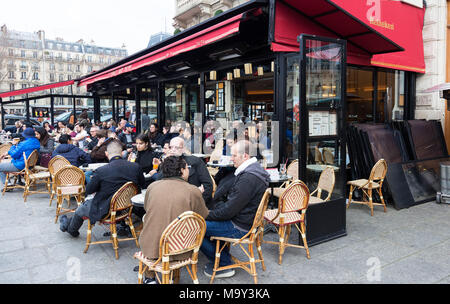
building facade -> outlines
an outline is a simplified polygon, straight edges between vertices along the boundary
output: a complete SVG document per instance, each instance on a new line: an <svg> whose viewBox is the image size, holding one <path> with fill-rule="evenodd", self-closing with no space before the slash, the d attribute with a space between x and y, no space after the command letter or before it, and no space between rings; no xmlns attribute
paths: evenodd
<svg viewBox="0 0 450 304"><path fill-rule="evenodd" d="M46 39L44 30L33 33L12 30L3 25L0 32L0 92L12 91L45 84L76 79L114 63L128 55L125 48L114 48L97 46L93 42L87 43L82 40L75 42L66 42L62 38ZM73 86L57 88L53 93L58 94L65 94L86 95L86 88ZM70 109L73 104L73 98L55 98L55 108L61 110ZM4 106L8 113L23 114L25 110L23 103ZM31 104L32 107L49 107L50 99L40 99ZM87 107L90 103L88 99L74 99L78 106ZM37 92L38 95L51 92Z"/></svg>
<svg viewBox="0 0 450 304"><path fill-rule="evenodd" d="M249 0L175 0L176 11L173 24L174 28L181 30L191 27L204 21L216 15L229 9L241 5Z"/></svg>

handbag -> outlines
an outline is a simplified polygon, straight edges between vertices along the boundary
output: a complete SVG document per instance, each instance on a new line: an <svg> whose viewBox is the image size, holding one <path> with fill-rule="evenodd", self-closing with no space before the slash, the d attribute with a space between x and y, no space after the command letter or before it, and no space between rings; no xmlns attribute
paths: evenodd
<svg viewBox="0 0 450 304"><path fill-rule="evenodd" d="M40 159L40 166L47 168L48 168L48 166L49 162L52 157L52 154L48 153L42 153Z"/></svg>

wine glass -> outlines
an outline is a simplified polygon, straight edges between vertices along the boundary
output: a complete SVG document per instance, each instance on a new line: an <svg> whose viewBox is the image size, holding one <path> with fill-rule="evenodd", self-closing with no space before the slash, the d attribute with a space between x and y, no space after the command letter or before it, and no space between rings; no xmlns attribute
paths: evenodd
<svg viewBox="0 0 450 304"><path fill-rule="evenodd" d="M280 176L282 176L282 177L286 175L286 164L280 164Z"/></svg>

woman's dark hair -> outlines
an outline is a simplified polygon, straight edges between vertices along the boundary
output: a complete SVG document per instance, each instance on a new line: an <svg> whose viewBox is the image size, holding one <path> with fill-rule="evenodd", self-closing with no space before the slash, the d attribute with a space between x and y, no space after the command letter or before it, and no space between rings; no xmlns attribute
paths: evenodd
<svg viewBox="0 0 450 304"><path fill-rule="evenodd" d="M66 134L62 134L59 138L59 143L62 144L68 144L69 140L71 140L71 139L70 135Z"/></svg>
<svg viewBox="0 0 450 304"><path fill-rule="evenodd" d="M98 139L102 138L106 138L107 136L107 130L103 129L98 129L96 133L96 136Z"/></svg>
<svg viewBox="0 0 450 304"><path fill-rule="evenodd" d="M139 134L136 138L136 142L138 139L149 145L150 148L150 140L149 136L145 133L143 133Z"/></svg>
<svg viewBox="0 0 450 304"><path fill-rule="evenodd" d="M47 145L47 143L50 137L47 131L44 127L38 127L34 130L40 134L40 138L39 140L42 146L43 144L43 146Z"/></svg>
<svg viewBox="0 0 450 304"><path fill-rule="evenodd" d="M182 175L181 169L187 168L187 164L183 157L175 156L170 156L166 158L165 158L161 166L162 173L164 178L177 177L181 177Z"/></svg>
<svg viewBox="0 0 450 304"><path fill-rule="evenodd" d="M68 124L66 125L69 130L73 131L74 129L74 125L72 124Z"/></svg>

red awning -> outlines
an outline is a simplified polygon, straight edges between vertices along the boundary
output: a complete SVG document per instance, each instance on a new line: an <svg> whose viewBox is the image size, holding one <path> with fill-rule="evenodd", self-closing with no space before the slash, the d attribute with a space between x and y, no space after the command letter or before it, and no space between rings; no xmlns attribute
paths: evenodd
<svg viewBox="0 0 450 304"><path fill-rule="evenodd" d="M297 38L301 33L313 35L344 39L348 40L348 57L347 62L357 64L370 64L370 56L374 54L401 51L404 49L394 42L393 42L340 7L328 0L302 1L286 0L283 2L277 2L275 13L275 29L274 42L272 45L272 51L298 51L298 43Z"/></svg>
<svg viewBox="0 0 450 304"><path fill-rule="evenodd" d="M337 5L343 8L363 22L376 30L392 41L402 46L405 50L400 52L376 55L372 57L371 64L377 66L395 69L422 73L426 72L425 67L423 41L422 30L423 30L425 9L416 7L400 1L369 1L371 4L366 4L366 1L354 0L331 0ZM373 19L370 22L369 18ZM379 18L378 20L373 18Z"/></svg>
<svg viewBox="0 0 450 304"><path fill-rule="evenodd" d="M141 57L126 63L122 65L84 79L77 85L86 85L103 80L107 79L145 67L167 59L185 52L191 51L231 36L239 32L239 27L243 14L238 15L211 27L180 40L160 49L154 51Z"/></svg>
<svg viewBox="0 0 450 304"><path fill-rule="evenodd" d="M24 89L0 93L0 98L10 97L13 96L22 95L35 92L40 91L46 90L59 87L66 86L74 84L74 80L69 80L71 81L67 81L61 82L48 84L39 86L26 88Z"/></svg>

